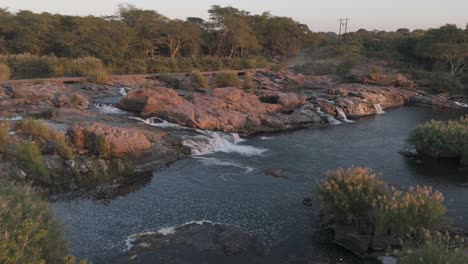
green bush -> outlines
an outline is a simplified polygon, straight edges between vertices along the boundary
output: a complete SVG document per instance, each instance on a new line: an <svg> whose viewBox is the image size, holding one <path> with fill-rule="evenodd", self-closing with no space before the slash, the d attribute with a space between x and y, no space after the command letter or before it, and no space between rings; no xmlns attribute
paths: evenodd
<svg viewBox="0 0 468 264"><path fill-rule="evenodd" d="M65 67L67 76L80 77L85 77L89 76L93 74L97 71L103 71L105 70L102 62L100 59L93 57L86 57L82 58L72 59L68 61L67 60Z"/></svg>
<svg viewBox="0 0 468 264"><path fill-rule="evenodd" d="M10 78L11 73L10 69L6 64L0 63L0 81L2 81L9 80Z"/></svg>
<svg viewBox="0 0 468 264"><path fill-rule="evenodd" d="M7 151L7 147L9 143L9 135L8 135L10 128L9 122L5 120L0 120L0 153L4 153Z"/></svg>
<svg viewBox="0 0 468 264"><path fill-rule="evenodd" d="M458 78L457 78L450 74L444 73L436 73L432 75L430 89L431 87L432 92L436 93L440 93L449 92L450 94L454 94L459 93L463 91L463 85Z"/></svg>
<svg viewBox="0 0 468 264"><path fill-rule="evenodd" d="M105 84L109 79L109 77L106 71L102 69L103 70L96 70L87 75L86 80L87 82L99 84Z"/></svg>
<svg viewBox="0 0 468 264"><path fill-rule="evenodd" d="M208 79L199 71L197 70L193 70L190 76L191 84L194 88L207 88L209 85Z"/></svg>
<svg viewBox="0 0 468 264"><path fill-rule="evenodd" d="M180 80L169 73L168 72L164 72L159 74L159 80L165 83L169 86L175 88L179 88L180 84Z"/></svg>
<svg viewBox="0 0 468 264"><path fill-rule="evenodd" d="M21 263L24 264L63 264L67 249L67 244L63 237L61 227L53 218L50 212L48 203L35 190L28 186L23 186L3 181L0 185L0 228L1 232L0 247L0 263L11 264Z"/></svg>
<svg viewBox="0 0 468 264"><path fill-rule="evenodd" d="M60 59L54 56L39 56L27 54L19 54L17 55L13 55L8 58L8 63L11 70L14 78L18 79L37 78L46 78L62 76L64 75L64 69L63 64Z"/></svg>
<svg viewBox="0 0 468 264"><path fill-rule="evenodd" d="M41 151L37 143L31 140L25 142L17 143L15 147L15 156L23 169L31 176L33 180L47 184L50 183L50 172L49 170L43 161Z"/></svg>
<svg viewBox="0 0 468 264"><path fill-rule="evenodd" d="M238 87L238 88L242 87L241 81L238 77L237 73L228 71L224 71L226 72L221 72L217 74L216 74L214 82L215 82L216 87Z"/></svg>
<svg viewBox="0 0 468 264"><path fill-rule="evenodd" d="M431 156L435 158L441 158L458 157L463 159L468 157L468 115L467 117L463 117L458 120L448 121L432 121L418 127L411 131L406 141L411 146L415 147L418 152L422 154Z"/></svg>
<svg viewBox="0 0 468 264"><path fill-rule="evenodd" d="M143 74L147 73L147 62L143 59L132 59L130 60L125 62L125 63L123 66L122 72L128 74Z"/></svg>

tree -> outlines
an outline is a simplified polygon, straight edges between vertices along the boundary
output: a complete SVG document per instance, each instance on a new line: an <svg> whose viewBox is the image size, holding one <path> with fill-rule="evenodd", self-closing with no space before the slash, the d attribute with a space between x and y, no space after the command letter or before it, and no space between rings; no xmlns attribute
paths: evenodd
<svg viewBox="0 0 468 264"><path fill-rule="evenodd" d="M202 32L199 26L193 23L179 20L171 20L164 25L161 30L162 34L161 42L169 48L170 56L173 60L177 56L180 51L184 46L195 47L199 47L201 39Z"/></svg>

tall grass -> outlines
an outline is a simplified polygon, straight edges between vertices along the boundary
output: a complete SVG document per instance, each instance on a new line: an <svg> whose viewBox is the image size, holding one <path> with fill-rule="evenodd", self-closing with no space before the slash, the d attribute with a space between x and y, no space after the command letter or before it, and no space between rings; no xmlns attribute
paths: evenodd
<svg viewBox="0 0 468 264"><path fill-rule="evenodd" d="M322 208L325 214L325 220L331 220L342 223L352 223L359 219L364 218L369 220L375 224L376 234L382 234L386 235L391 234L404 235L413 229L428 228L433 228L443 225L443 217L447 209L443 204L444 197L441 193L432 189L432 187L410 187L406 190L402 189L390 188L369 169L359 168L341 169L328 173L327 177L319 187L319 196Z"/></svg>
<svg viewBox="0 0 468 264"><path fill-rule="evenodd" d="M208 80L200 71L196 70L193 70L190 76L191 84L194 88L207 88L209 84Z"/></svg>
<svg viewBox="0 0 468 264"><path fill-rule="evenodd" d="M0 120L0 153L4 153L7 151L7 147L9 143L9 135L10 125L8 121L4 120Z"/></svg>
<svg viewBox="0 0 468 264"><path fill-rule="evenodd" d="M50 172L49 170L43 161L41 151L38 144L31 140L15 144L15 156L22 168L31 176L33 180L44 183L50 183Z"/></svg>
<svg viewBox="0 0 468 264"><path fill-rule="evenodd" d="M9 67L5 64L4 63L0 63L0 81L2 81L9 80L11 75L11 71Z"/></svg>

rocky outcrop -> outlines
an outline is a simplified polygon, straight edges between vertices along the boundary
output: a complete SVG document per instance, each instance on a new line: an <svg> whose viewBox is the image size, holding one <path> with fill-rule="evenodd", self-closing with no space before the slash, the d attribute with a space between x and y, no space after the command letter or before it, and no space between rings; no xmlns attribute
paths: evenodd
<svg viewBox="0 0 468 264"><path fill-rule="evenodd" d="M165 229L155 233L134 235L130 238L133 240L131 250L124 255L117 263L160 263L158 262L171 263L177 259L177 263L193 263L193 259L200 259L202 256L205 261L216 263L224 263L228 258L231 262L237 259L237 263L242 263L242 258L249 257L260 257L264 255L264 248L262 243L253 235L243 231L235 227L209 223L210 222L195 222L173 228Z"/></svg>
<svg viewBox="0 0 468 264"><path fill-rule="evenodd" d="M365 84L388 87L396 87L411 88L415 88L415 82L406 75L399 73L391 72L387 71L383 68L374 65L373 68L378 69L375 73L366 66L356 67L350 71L349 77L352 81Z"/></svg>
<svg viewBox="0 0 468 264"><path fill-rule="evenodd" d="M67 134L72 144L77 148L82 149L86 149L91 152L102 154L101 151L114 157L137 157L150 152L152 148L152 144L144 134L144 133L131 129L117 127L95 122L75 124L68 129Z"/></svg>
<svg viewBox="0 0 468 264"><path fill-rule="evenodd" d="M268 97L272 100L263 100L254 94L245 92L235 87L217 88L205 94L194 92L191 101L179 95L173 90L161 87L151 89L145 88L132 91L119 103L119 107L127 110L140 111L143 117L150 117L154 116L183 126L194 127L207 130L214 130L226 132L236 132L253 133L263 131L275 131L293 128L312 123L322 122L320 117L314 112L307 109L306 100L293 93L275 93L263 97Z"/></svg>

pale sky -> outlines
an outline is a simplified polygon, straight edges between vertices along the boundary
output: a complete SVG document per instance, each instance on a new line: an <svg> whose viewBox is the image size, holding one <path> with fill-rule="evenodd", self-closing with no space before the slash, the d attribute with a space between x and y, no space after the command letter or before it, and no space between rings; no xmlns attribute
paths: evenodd
<svg viewBox="0 0 468 264"><path fill-rule="evenodd" d="M468 0L122 0L118 1L106 0L0 0L0 7L7 7L10 11L25 10L31 10L35 12L42 12L57 13L69 15L93 15L98 16L115 14L118 3L130 3L139 8L156 10L168 17L183 19L189 16L194 16L208 19L207 11L211 5L217 4L223 6L229 5L255 13L261 13L265 11L271 11L272 15L289 16L302 23L306 24L314 31L337 31L339 26L338 19L342 17L350 18L349 29L353 31L359 28L389 30L395 30L402 27L413 29L424 29L441 26L447 23L454 24L464 28L468 20Z"/></svg>

